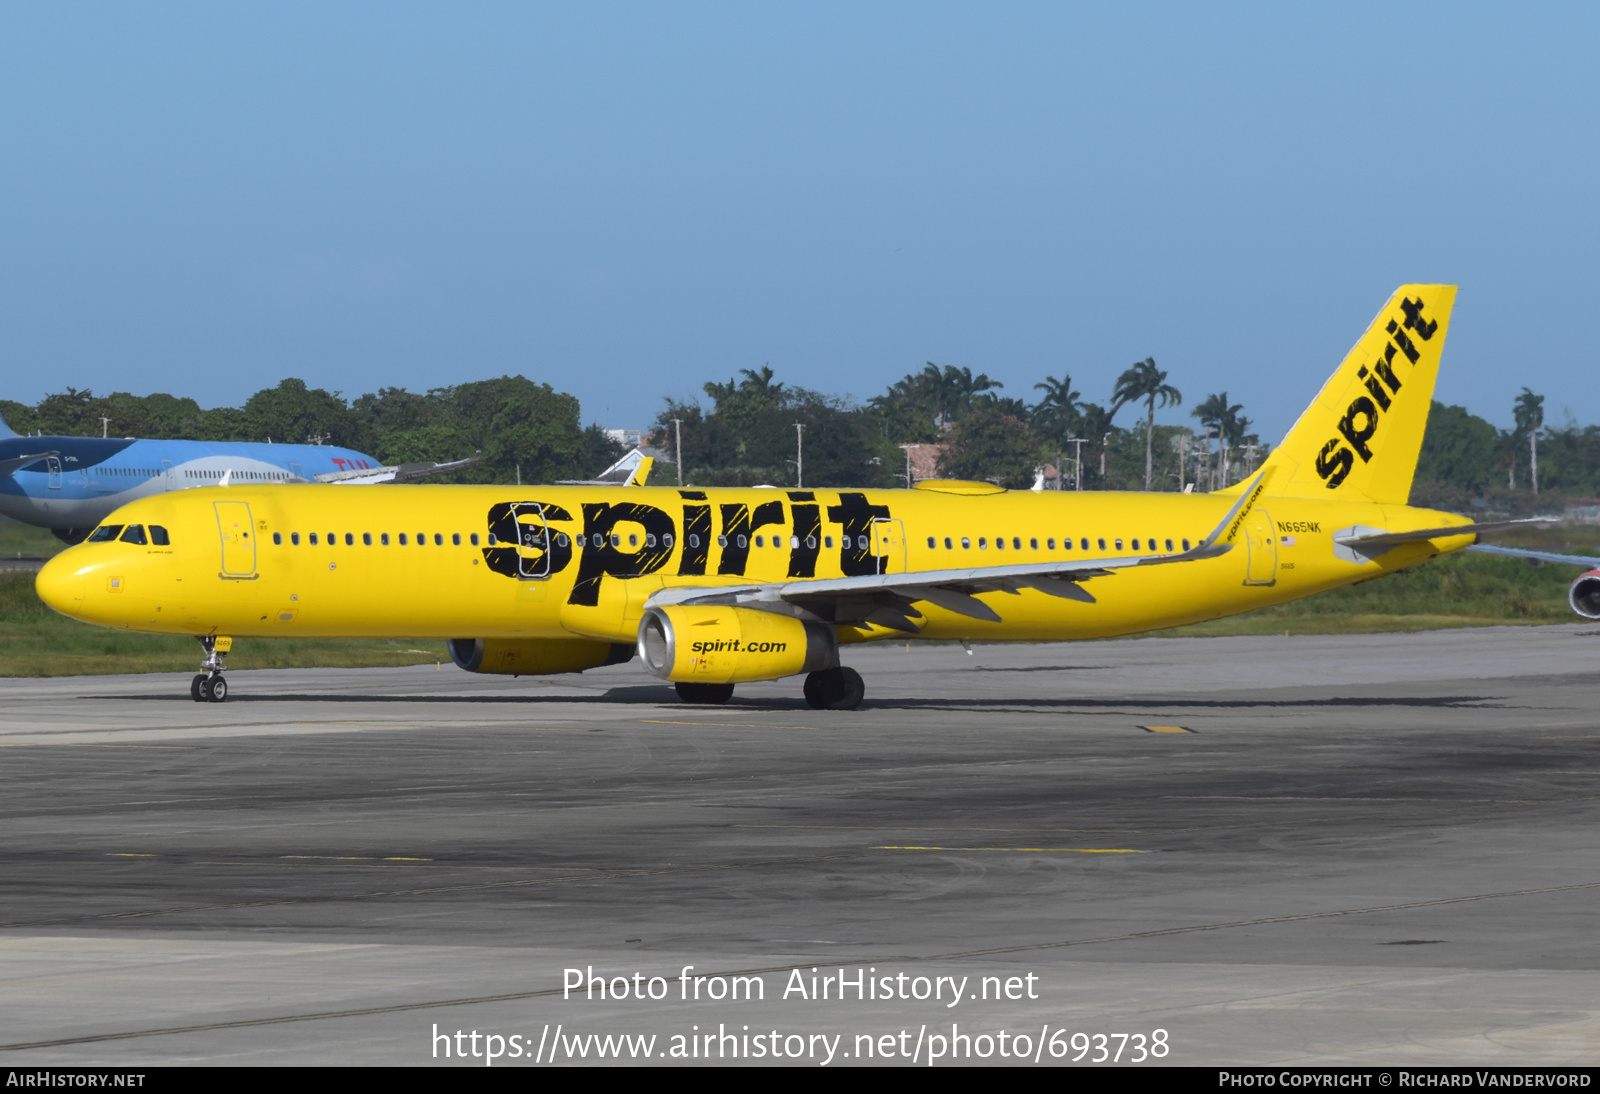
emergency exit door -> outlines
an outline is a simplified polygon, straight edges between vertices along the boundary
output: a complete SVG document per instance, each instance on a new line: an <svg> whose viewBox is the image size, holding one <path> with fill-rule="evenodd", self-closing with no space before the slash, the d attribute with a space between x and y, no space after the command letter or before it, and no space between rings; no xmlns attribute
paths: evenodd
<svg viewBox="0 0 1600 1094"><path fill-rule="evenodd" d="M1250 513L1246 522L1246 535L1249 559L1245 585L1270 586L1275 584L1277 567L1277 537L1274 525L1268 513L1257 509Z"/></svg>
<svg viewBox="0 0 1600 1094"><path fill-rule="evenodd" d="M214 503L221 544L221 577L229 579L247 579L256 576L256 555L255 532L248 503L241 501L218 501Z"/></svg>

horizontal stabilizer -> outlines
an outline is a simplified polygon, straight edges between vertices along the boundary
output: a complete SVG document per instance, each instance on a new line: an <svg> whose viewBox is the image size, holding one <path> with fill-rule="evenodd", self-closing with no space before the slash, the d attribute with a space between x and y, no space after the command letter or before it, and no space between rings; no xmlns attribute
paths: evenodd
<svg viewBox="0 0 1600 1094"><path fill-rule="evenodd" d="M446 463L420 462L327 473L315 476L317 483L347 485L386 484L398 484L416 481L426 478L461 471L477 463L481 457L477 455L464 459Z"/></svg>
<svg viewBox="0 0 1600 1094"><path fill-rule="evenodd" d="M57 450L47 451L8 459L0 460L0 476L10 476L32 463L51 457L59 455Z"/></svg>
<svg viewBox="0 0 1600 1094"><path fill-rule="evenodd" d="M1382 532L1371 534L1336 537L1334 542L1347 547L1383 547L1424 540L1498 531L1535 524L1553 523L1558 518L1528 518L1508 521L1482 522L1397 532Z"/></svg>
<svg viewBox="0 0 1600 1094"><path fill-rule="evenodd" d="M653 466L654 457L645 455L642 449L636 447L592 480L557 480L557 485L570 486L644 486Z"/></svg>

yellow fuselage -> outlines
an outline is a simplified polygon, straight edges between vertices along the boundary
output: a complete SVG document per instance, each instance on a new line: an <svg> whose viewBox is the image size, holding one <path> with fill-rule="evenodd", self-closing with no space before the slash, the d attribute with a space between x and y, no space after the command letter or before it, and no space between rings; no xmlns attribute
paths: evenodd
<svg viewBox="0 0 1600 1094"><path fill-rule="evenodd" d="M164 528L168 543L88 542L64 550L40 572L36 588L51 607L76 619L121 629L184 635L572 638L633 642L647 598L664 587L754 584L867 574L1175 553L1200 542L1231 508L1234 496L1098 492L945 492L957 486L908 490L825 490L450 486L360 487L304 485L238 486L189 490L137 501L113 513L106 524ZM1065 640L1125 635L1240 613L1376 577L1473 542L1470 535L1403 544L1370 559L1335 550L1334 533L1355 527L1392 532L1462 523L1452 514L1358 502L1267 496L1251 510L1234 550L1216 559L1120 570L1085 582L1094 604L1023 590L980 594L1002 621L989 623L918 602L926 638ZM898 633L875 627L840 627L839 639L854 642Z"/></svg>

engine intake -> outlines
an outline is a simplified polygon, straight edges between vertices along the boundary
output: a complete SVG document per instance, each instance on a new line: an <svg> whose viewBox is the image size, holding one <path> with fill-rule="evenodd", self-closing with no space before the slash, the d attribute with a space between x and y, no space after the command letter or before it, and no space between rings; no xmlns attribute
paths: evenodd
<svg viewBox="0 0 1600 1094"><path fill-rule="evenodd" d="M578 639L450 639L447 647L454 663L464 670L475 673L517 675L547 675L580 672L590 668L624 663L632 659L635 646Z"/></svg>
<svg viewBox="0 0 1600 1094"><path fill-rule="evenodd" d="M747 608L710 605L677 605L646 610L640 625L637 646L647 672L673 682L728 683L768 680L835 667L838 663L837 635L831 625Z"/></svg>
<svg viewBox="0 0 1600 1094"><path fill-rule="evenodd" d="M1569 605L1577 615L1590 620L1600 620L1600 570L1592 570L1576 578L1569 588Z"/></svg>

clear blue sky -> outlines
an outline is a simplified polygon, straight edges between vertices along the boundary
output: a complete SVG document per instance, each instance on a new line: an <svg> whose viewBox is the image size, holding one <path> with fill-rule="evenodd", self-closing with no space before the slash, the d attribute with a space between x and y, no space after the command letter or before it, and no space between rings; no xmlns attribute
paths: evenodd
<svg viewBox="0 0 1600 1094"><path fill-rule="evenodd" d="M580 396L586 421L638 427L653 419L664 395L695 396L702 382L769 362L785 382L865 398L929 360L983 370L1026 399L1043 375L1070 373L1085 396L1104 402L1123 367L1153 355L1192 404L1223 388L1276 440L1393 289L1408 280L1462 285L1438 395L1505 425L1522 384L1546 394L1548 419L1600 420L1595 404L1600 5L670 4L6 4L0 17L0 395L29 402L67 386L194 395L205 405L233 404L290 374L351 396L386 385L418 389L518 371Z"/></svg>

